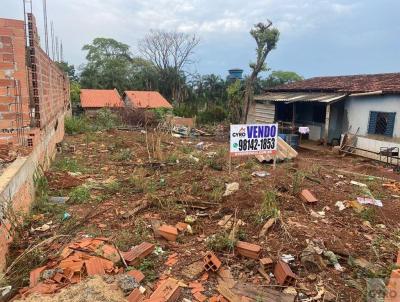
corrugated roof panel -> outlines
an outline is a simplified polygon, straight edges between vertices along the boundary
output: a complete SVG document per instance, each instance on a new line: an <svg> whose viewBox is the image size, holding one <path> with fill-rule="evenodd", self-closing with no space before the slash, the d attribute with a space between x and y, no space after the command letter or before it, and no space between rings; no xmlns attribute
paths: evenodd
<svg viewBox="0 0 400 302"><path fill-rule="evenodd" d="M308 93L300 92L269 92L262 95L258 95L253 98L257 101L264 101L285 102L289 103L296 102L319 102L328 103L345 97L348 94L340 93L322 93L312 92Z"/></svg>

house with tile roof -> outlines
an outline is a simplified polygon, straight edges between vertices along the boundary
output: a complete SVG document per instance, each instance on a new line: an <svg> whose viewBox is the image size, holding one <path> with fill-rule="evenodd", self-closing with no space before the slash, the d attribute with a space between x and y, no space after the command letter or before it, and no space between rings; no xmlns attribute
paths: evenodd
<svg viewBox="0 0 400 302"><path fill-rule="evenodd" d="M120 95L116 89L111 90L91 89L81 89L80 97L81 105L86 115L95 115L99 109L104 108L120 108L124 107L124 103Z"/></svg>
<svg viewBox="0 0 400 302"><path fill-rule="evenodd" d="M316 77L267 89L263 94L254 96L255 101L249 112L247 120L254 123L276 122L280 124L281 132L297 136L299 127L309 127L309 132L305 137L317 141L323 141L327 144L339 145L345 135L353 137L351 144L361 152L363 148L370 157L378 158L382 149L391 148L398 151L400 147L400 73L387 73L385 74L373 74L341 76Z"/></svg>
<svg viewBox="0 0 400 302"><path fill-rule="evenodd" d="M157 91L125 91L123 97L125 104L133 108L148 109L155 109L159 108L172 109L172 105Z"/></svg>

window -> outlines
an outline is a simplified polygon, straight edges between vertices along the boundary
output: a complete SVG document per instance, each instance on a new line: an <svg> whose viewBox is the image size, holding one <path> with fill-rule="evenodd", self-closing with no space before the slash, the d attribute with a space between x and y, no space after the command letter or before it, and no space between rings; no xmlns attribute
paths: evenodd
<svg viewBox="0 0 400 302"><path fill-rule="evenodd" d="M389 136L393 136L393 132L395 120L396 113L394 112L383 112L371 111L370 113L368 129L368 134L372 134Z"/></svg>

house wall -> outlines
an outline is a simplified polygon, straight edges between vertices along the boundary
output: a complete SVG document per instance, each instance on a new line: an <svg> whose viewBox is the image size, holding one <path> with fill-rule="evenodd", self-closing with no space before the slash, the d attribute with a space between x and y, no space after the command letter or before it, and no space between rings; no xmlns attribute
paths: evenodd
<svg viewBox="0 0 400 302"><path fill-rule="evenodd" d="M348 97L345 104L343 120L343 129L348 129L349 125L351 128L350 133L356 133L358 127L360 128L357 134L356 147L374 152L379 153L381 147L396 147L400 149L400 94L398 95L380 95L356 97ZM380 135L374 135L368 134L368 127L370 111L396 112L396 116L393 134L393 137L389 137ZM357 150L356 154L373 159L378 160L386 161L386 158L380 158L380 156L372 153Z"/></svg>
<svg viewBox="0 0 400 302"><path fill-rule="evenodd" d="M396 118L394 127L393 138L381 136L381 140L400 142L400 94L396 95L378 95L370 96L348 97L345 104L345 118L347 118L348 124L343 127L351 126L351 133L355 133L359 127L358 135L368 136L368 127L370 111L396 112Z"/></svg>

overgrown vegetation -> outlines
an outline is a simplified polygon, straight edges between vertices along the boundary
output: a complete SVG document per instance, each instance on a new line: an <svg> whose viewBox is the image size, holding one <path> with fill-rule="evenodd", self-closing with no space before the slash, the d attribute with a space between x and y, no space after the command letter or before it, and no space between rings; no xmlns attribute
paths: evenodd
<svg viewBox="0 0 400 302"><path fill-rule="evenodd" d="M70 199L70 202L75 203L83 203L90 199L90 189L84 186L78 186L70 191L69 195Z"/></svg>
<svg viewBox="0 0 400 302"><path fill-rule="evenodd" d="M256 222L256 223L260 224L264 223L267 219L272 218L278 218L280 214L278 202L277 195L275 191L265 191L264 194L260 209L258 211L255 218Z"/></svg>
<svg viewBox="0 0 400 302"><path fill-rule="evenodd" d="M232 251L234 249L236 242L235 240L229 238L229 234L226 232L220 232L218 233L213 235L208 238L206 243L208 248L213 251L216 252Z"/></svg>
<svg viewBox="0 0 400 302"><path fill-rule="evenodd" d="M73 116L71 117L66 117L65 120L65 132L70 135L72 135L84 133L90 130L89 122L86 117L78 116Z"/></svg>

